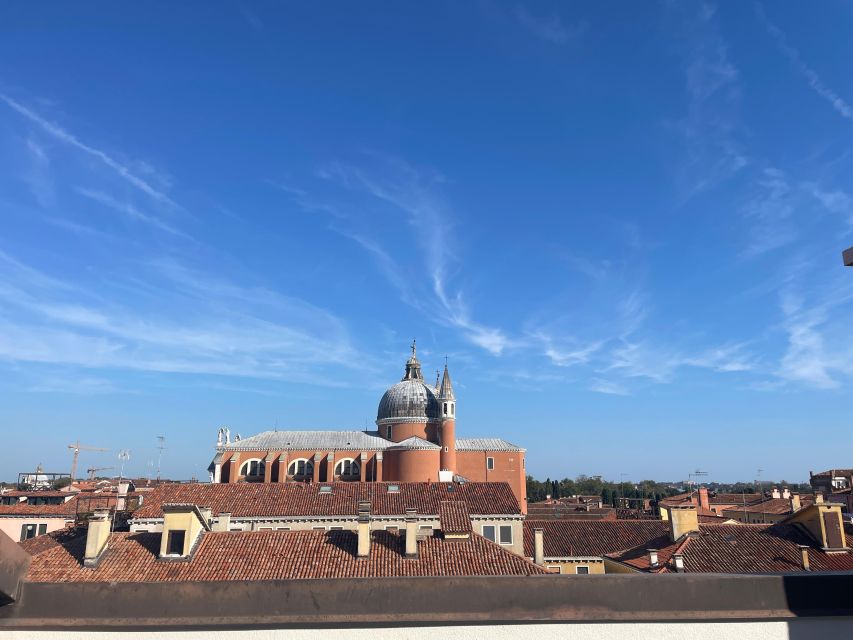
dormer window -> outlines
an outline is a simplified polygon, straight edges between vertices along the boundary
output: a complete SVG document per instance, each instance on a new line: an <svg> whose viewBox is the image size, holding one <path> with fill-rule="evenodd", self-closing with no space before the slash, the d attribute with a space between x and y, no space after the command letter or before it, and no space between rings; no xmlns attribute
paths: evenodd
<svg viewBox="0 0 853 640"><path fill-rule="evenodd" d="M182 556L184 553L184 549L186 534L185 530L174 529L168 532L167 554L173 556Z"/></svg>

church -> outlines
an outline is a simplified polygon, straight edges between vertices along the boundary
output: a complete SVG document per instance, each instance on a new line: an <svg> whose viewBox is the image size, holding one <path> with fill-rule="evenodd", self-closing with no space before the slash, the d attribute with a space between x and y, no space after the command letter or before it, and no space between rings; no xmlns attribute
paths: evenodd
<svg viewBox="0 0 853 640"><path fill-rule="evenodd" d="M231 439L228 427L220 429L214 458L209 468L213 483L264 482L447 482L488 481L509 483L522 509L526 513L525 449L499 438L456 438L457 401L447 364L434 386L425 382L414 342L402 379L387 390L379 401L375 431L266 431L250 437Z"/></svg>

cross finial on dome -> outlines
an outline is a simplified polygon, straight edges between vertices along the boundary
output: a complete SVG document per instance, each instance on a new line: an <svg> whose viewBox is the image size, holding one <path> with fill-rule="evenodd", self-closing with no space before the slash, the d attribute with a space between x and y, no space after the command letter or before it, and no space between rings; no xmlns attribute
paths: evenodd
<svg viewBox="0 0 853 640"><path fill-rule="evenodd" d="M411 346L412 356L414 359L416 356L416 337L413 341Z"/></svg>

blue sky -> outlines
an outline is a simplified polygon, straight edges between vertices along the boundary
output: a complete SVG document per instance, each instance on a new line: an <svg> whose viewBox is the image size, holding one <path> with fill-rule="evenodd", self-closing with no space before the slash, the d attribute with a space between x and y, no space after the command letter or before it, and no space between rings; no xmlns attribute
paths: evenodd
<svg viewBox="0 0 853 640"><path fill-rule="evenodd" d="M680 479L699 467L715 480L805 479L809 471L852 463L845 444L853 393L853 270L841 268L840 251L853 243L853 80L848 69L853 10L849 3L746 3L479 3L174 3L5 5L0 10L0 415L4 433L0 478L38 465L66 472L74 439L114 451L81 455L81 467L116 465L115 450L131 449L130 472L151 473L157 436L165 433L164 476L204 476L220 425L246 435L270 428L370 428L383 389L398 380L413 336L427 372L437 369L447 354L458 390L460 436L496 435L528 447L528 470L536 476Z"/></svg>

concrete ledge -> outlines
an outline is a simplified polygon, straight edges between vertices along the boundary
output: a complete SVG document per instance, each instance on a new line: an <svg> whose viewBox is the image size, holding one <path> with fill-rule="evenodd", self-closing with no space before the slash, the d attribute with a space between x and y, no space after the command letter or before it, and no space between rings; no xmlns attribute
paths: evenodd
<svg viewBox="0 0 853 640"><path fill-rule="evenodd" d="M165 583L90 583L52 584L24 583L19 602L0 607L0 628L76 628L109 629L275 627L312 627L320 625L461 624L548 621L649 621L786 619L801 616L853 615L853 574L803 574L775 576L690 575L637 575L438 578L414 578L248 582Z"/></svg>

